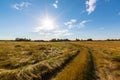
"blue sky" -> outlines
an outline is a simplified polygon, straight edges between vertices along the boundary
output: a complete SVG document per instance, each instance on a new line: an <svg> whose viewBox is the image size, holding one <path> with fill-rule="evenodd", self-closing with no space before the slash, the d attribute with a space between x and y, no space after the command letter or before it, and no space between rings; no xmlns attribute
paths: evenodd
<svg viewBox="0 0 120 80"><path fill-rule="evenodd" d="M46 39L44 40L55 38L62 38L77 39L75 38L84 39L90 38L97 39L101 39L116 38L120 38L120 4L119 6L120 0L0 0L0 39L14 39L18 37L24 37L34 39L32 40L39 39Z"/></svg>

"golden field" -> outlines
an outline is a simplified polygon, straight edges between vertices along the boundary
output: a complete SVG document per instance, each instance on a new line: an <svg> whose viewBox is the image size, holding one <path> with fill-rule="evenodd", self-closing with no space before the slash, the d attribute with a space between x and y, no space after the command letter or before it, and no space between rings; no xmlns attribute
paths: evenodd
<svg viewBox="0 0 120 80"><path fill-rule="evenodd" d="M77 42L0 42L0 80L120 80L120 67L119 69L120 63L120 41L86 41L80 42L81 41Z"/></svg>
<svg viewBox="0 0 120 80"><path fill-rule="evenodd" d="M101 80L120 80L120 67L119 69L120 65L120 41L95 41L91 42L81 42L77 43L79 42L76 43L79 44L86 47L90 49L94 59L93 60L95 65L94 65L95 67L96 79Z"/></svg>

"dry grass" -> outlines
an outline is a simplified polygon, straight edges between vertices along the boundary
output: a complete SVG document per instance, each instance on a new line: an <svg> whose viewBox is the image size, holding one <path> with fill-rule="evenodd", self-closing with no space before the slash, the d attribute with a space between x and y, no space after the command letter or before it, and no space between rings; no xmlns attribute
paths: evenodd
<svg viewBox="0 0 120 80"><path fill-rule="evenodd" d="M97 76L97 79L102 80L120 80L120 42L118 41L94 41L90 42L88 41L86 42L70 42L72 43L65 42L67 43L61 42L55 42L57 43L51 42L4 42L0 42L0 80L47 80L51 78L48 76L55 76L55 77L51 79L56 80L95 80L95 72ZM68 65L66 62L66 61L70 60L71 58L71 60ZM79 53L77 56L75 56L78 52L79 51L80 51L80 55ZM53 74L57 72L59 74L55 75ZM73 55L76 58L72 59ZM44 79L43 76L47 78ZM64 66L63 68L63 64L65 64Z"/></svg>
<svg viewBox="0 0 120 80"><path fill-rule="evenodd" d="M120 41L94 41L90 42L77 42L77 44L85 46L90 48L93 56L94 57L94 61L96 69L96 75L99 77L96 77L100 80L120 80L120 67L119 69L120 65Z"/></svg>
<svg viewBox="0 0 120 80"><path fill-rule="evenodd" d="M0 75L0 80L28 80L41 79L42 75L49 73L53 71L58 67L59 67L68 59L72 56L74 56L78 50L78 48L76 46L69 43L47 43L29 42L0 42Z"/></svg>
<svg viewBox="0 0 120 80"><path fill-rule="evenodd" d="M85 48L83 48L78 56L69 64L64 68L66 69L64 69L59 73L58 74L53 80L94 80L95 79L94 76L94 72L92 72L93 66L93 64L91 62L91 57L89 51Z"/></svg>

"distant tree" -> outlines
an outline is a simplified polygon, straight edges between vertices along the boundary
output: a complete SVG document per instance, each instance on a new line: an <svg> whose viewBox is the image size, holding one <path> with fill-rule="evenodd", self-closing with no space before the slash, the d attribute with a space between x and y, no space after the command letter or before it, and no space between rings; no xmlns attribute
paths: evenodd
<svg viewBox="0 0 120 80"><path fill-rule="evenodd" d="M75 42L76 41L80 41L81 40L76 38Z"/></svg>
<svg viewBox="0 0 120 80"><path fill-rule="evenodd" d="M87 39L87 41L93 41L92 38L88 38L90 39Z"/></svg>
<svg viewBox="0 0 120 80"><path fill-rule="evenodd" d="M58 39L55 38L50 40L52 42L58 42L67 41L71 41L68 39Z"/></svg>
<svg viewBox="0 0 120 80"><path fill-rule="evenodd" d="M109 39L105 40L108 41L112 41Z"/></svg>
<svg viewBox="0 0 120 80"><path fill-rule="evenodd" d="M34 40L34 42L46 42L43 40Z"/></svg>
<svg viewBox="0 0 120 80"><path fill-rule="evenodd" d="M54 38L49 41L53 42L56 42L57 41L56 38Z"/></svg>
<svg viewBox="0 0 120 80"><path fill-rule="evenodd" d="M63 39L63 41L71 41L68 39Z"/></svg>
<svg viewBox="0 0 120 80"><path fill-rule="evenodd" d="M31 39L23 38L16 38L15 41L31 41Z"/></svg>
<svg viewBox="0 0 120 80"><path fill-rule="evenodd" d="M120 41L120 39L106 39L106 41Z"/></svg>

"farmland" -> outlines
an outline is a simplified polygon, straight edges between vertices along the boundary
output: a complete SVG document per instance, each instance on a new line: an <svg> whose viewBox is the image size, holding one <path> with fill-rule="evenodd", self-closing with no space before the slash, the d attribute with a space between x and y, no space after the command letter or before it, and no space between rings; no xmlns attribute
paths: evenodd
<svg viewBox="0 0 120 80"><path fill-rule="evenodd" d="M69 42L6 42L2 41L4 42L0 42L0 80L120 80L120 42L118 41L97 41Z"/></svg>
<svg viewBox="0 0 120 80"><path fill-rule="evenodd" d="M76 43L84 46L85 46L90 50L92 54L94 59L95 67L96 71L95 69L97 79L102 80L120 80L120 67L119 69L120 65L120 42L118 41L95 41L97 42L93 41L95 42L88 42Z"/></svg>

